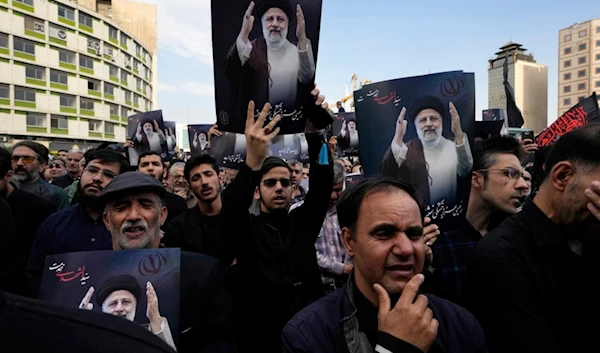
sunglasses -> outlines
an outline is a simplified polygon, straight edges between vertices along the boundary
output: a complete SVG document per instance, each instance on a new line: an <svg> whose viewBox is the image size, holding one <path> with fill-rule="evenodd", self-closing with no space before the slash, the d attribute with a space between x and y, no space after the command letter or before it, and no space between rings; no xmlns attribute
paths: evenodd
<svg viewBox="0 0 600 353"><path fill-rule="evenodd" d="M291 186L292 183L290 179L266 179L261 182L264 186L268 188L272 188L276 186L278 181L280 183L282 187L286 188Z"/></svg>
<svg viewBox="0 0 600 353"><path fill-rule="evenodd" d="M11 158L11 161L15 163L16 163L20 160L22 160L24 164L30 164L34 162L37 158L32 156L14 156L14 154Z"/></svg>

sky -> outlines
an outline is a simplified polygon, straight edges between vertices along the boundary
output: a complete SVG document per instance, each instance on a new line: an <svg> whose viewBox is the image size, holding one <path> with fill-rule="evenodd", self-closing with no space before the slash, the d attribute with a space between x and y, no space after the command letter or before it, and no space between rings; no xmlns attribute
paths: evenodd
<svg viewBox="0 0 600 353"><path fill-rule="evenodd" d="M479 0L432 1L382 0L323 0L321 27L316 79L317 85L327 102L334 102L343 96L346 86L352 91L351 76L356 73L360 80L368 79L375 82L404 77L456 70L475 73L476 85L476 113L487 108L487 77L488 61L500 47L510 41L521 44L533 54L538 63L548 65L548 118L549 124L557 118L558 45L558 31L577 23L600 17L600 7L596 1L586 0L557 1L523 0L485 1ZM210 0L140 0L144 2L156 4L158 11L158 104L154 108L162 109L165 120L188 124L208 124L216 122L215 115L211 37ZM231 2L240 0L213 0Z"/></svg>

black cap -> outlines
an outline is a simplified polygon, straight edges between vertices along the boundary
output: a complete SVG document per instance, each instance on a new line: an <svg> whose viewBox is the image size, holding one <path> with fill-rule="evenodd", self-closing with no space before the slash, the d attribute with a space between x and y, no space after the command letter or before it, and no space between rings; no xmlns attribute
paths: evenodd
<svg viewBox="0 0 600 353"><path fill-rule="evenodd" d="M151 192L155 193L162 198L166 192L166 190L161 182L152 177L139 172L127 172L119 175L109 183L107 187L103 190L100 196L100 201L104 203L109 202L122 195L127 194L145 192Z"/></svg>
<svg viewBox="0 0 600 353"><path fill-rule="evenodd" d="M130 275L119 275L108 278L101 286L97 292L96 298L98 305L102 306L107 297L114 292L120 290L125 290L130 292L135 298L138 303L140 298L141 293L141 289L137 279Z"/></svg>
<svg viewBox="0 0 600 353"><path fill-rule="evenodd" d="M257 18L260 20L267 11L271 8L278 8L282 10L287 16L289 21L291 21L293 13L293 10L289 0L263 0L259 1L256 7Z"/></svg>
<svg viewBox="0 0 600 353"><path fill-rule="evenodd" d="M420 112L426 109L432 109L438 112L443 118L446 114L448 108L444 106L444 105L440 99L434 96L424 96L414 101L412 105L408 111L408 120L414 121Z"/></svg>

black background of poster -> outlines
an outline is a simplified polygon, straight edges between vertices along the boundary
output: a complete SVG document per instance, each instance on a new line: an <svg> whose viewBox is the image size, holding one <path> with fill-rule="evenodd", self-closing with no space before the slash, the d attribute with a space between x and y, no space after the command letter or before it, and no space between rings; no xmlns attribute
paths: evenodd
<svg viewBox="0 0 600 353"><path fill-rule="evenodd" d="M168 153L170 157L174 156L174 147L177 146L177 137L176 126L176 122L172 121L163 121L165 136L168 139L167 135L170 129L172 130L173 134L174 144L172 149L171 146L167 145L168 149Z"/></svg>
<svg viewBox="0 0 600 353"><path fill-rule="evenodd" d="M131 166L137 166L137 156L147 150L139 143L135 137L138 123L140 123L148 119L153 121L157 121L161 131L164 131L164 126L162 110L155 110L136 114L128 117L127 134L127 139L134 141L134 147L130 148L127 148L127 153ZM167 146L166 143L161 144L161 158L164 159L168 156ZM134 148L134 154L129 152Z"/></svg>
<svg viewBox="0 0 600 353"><path fill-rule="evenodd" d="M229 123L227 127L219 126L220 130L224 131L228 130L240 133L244 133L246 117L235 117L229 106L229 98L230 94L229 81L223 70L223 63L229 50L235 43L240 31L245 13L251 1L247 0L211 0L212 35L215 91L215 97L217 117L217 122L220 111L227 111L229 118ZM297 44L296 29L296 4L300 4L304 14L306 26L306 34L311 43L315 61L315 66L317 67L318 48L321 23L321 16L322 0L296 0L290 2L294 14L290 20L287 38L292 43ZM280 121L281 134L299 132L304 131L305 119L289 125L284 125ZM260 20L256 15L256 6L253 12L255 18L253 28L249 36L249 41L263 35ZM256 5L261 0L256 0ZM255 107L261 110L262 107Z"/></svg>
<svg viewBox="0 0 600 353"><path fill-rule="evenodd" d="M146 315L147 304L145 282L150 281L155 289L158 299L161 316L167 317L173 338L177 346L179 338L180 272L180 249L153 249L147 250L93 251L50 255L46 258L40 291L40 299L48 301L66 307L77 308L91 286L95 287L95 291L90 302L93 306L93 311L101 312L101 307L97 302L97 294L104 281L112 276L126 274L131 275L137 279L141 289L140 300L137 304L135 322L145 324L149 322ZM79 267L84 266L85 273L90 278L83 282L77 277L71 281L61 282L55 271L48 270L54 263L59 264L64 263L63 274L73 271L77 272Z"/></svg>
<svg viewBox="0 0 600 353"><path fill-rule="evenodd" d="M439 97L446 108L451 100L456 107L461 119L461 125L463 132L467 134L471 150L474 146L475 124L475 85L474 74L459 71L443 73L399 79L370 84L354 92L354 97L358 129L360 133L360 158L363 169L366 176L379 174L379 166L394 137L397 119L403 107L409 109L414 100L427 95ZM463 201L463 209L455 209L462 213L466 207L466 202L469 189L463 184L469 182L467 177L464 182L458 185L458 199ZM454 138L451 128L451 119L449 112L443 117L443 136L450 139ZM404 137L405 143L418 136L413 121L408 121L406 133ZM434 221L445 231L455 226L451 219L459 215L449 214L444 217L450 222ZM433 216L439 211L433 207L429 207L428 213ZM451 209L453 205L445 205Z"/></svg>
<svg viewBox="0 0 600 353"><path fill-rule="evenodd" d="M356 116L355 112L343 112L334 114L334 119L332 125L331 131L331 135L336 137L340 134L341 128L345 119L355 119L356 121ZM351 147L347 149L342 149L343 145L339 143L340 141L339 137L337 143L337 148L338 154L344 157L349 156L359 156L359 148L353 148ZM359 141L360 139L360 132L357 127L359 135Z"/></svg>
<svg viewBox="0 0 600 353"><path fill-rule="evenodd" d="M206 138L208 142L209 134L209 129L214 125L212 124L196 124L194 125L189 125L187 126L188 132L188 137L191 154L193 156L194 156L204 151L196 149L195 149L193 145L194 134L197 132L199 133L201 132L206 134Z"/></svg>

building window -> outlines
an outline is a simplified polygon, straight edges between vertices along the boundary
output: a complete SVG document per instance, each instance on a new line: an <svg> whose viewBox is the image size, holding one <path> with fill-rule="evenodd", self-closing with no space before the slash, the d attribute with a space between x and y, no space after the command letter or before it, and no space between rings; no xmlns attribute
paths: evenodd
<svg viewBox="0 0 600 353"><path fill-rule="evenodd" d="M96 80L88 79L88 90L96 91L99 92L100 90L100 82Z"/></svg>
<svg viewBox="0 0 600 353"><path fill-rule="evenodd" d="M8 48L8 34L0 33L0 47L4 48Z"/></svg>
<svg viewBox="0 0 600 353"><path fill-rule="evenodd" d="M570 80L571 78L571 73L565 73L563 76L563 80Z"/></svg>
<svg viewBox="0 0 600 353"><path fill-rule="evenodd" d="M587 30L581 30L579 33L579 38L585 37L587 34Z"/></svg>
<svg viewBox="0 0 600 353"><path fill-rule="evenodd" d="M584 83L579 83L577 87L577 88L579 91L587 89L586 88L586 84Z"/></svg>
<svg viewBox="0 0 600 353"><path fill-rule="evenodd" d="M111 84L105 82L104 85L104 92L105 94L114 95L114 86Z"/></svg>
<svg viewBox="0 0 600 353"><path fill-rule="evenodd" d="M6 98L6 99L10 98L9 95L9 86L6 84L0 84L0 98Z"/></svg>
<svg viewBox="0 0 600 353"><path fill-rule="evenodd" d="M66 95L60 95L60 106L63 107L74 108L76 107L75 102L75 98L74 96Z"/></svg>
<svg viewBox="0 0 600 353"><path fill-rule="evenodd" d="M582 102L585 98L584 96L580 96L579 98L578 96L578 102Z"/></svg>
<svg viewBox="0 0 600 353"><path fill-rule="evenodd" d="M564 37L564 41L566 42L571 40L571 35L565 35Z"/></svg>
<svg viewBox="0 0 600 353"><path fill-rule="evenodd" d="M117 51L115 48L109 45L104 42L104 54L110 56L112 61L113 59L114 61L115 54L116 56Z"/></svg>
<svg viewBox="0 0 600 353"><path fill-rule="evenodd" d="M125 93L125 100L130 102L131 100L131 92L126 90Z"/></svg>
<svg viewBox="0 0 600 353"><path fill-rule="evenodd" d="M68 51L64 50L59 50L59 61L62 62L70 64L75 64L75 53L73 52Z"/></svg>
<svg viewBox="0 0 600 353"><path fill-rule="evenodd" d="M582 57L578 58L578 64L585 64L586 62L586 57Z"/></svg>
<svg viewBox="0 0 600 353"><path fill-rule="evenodd" d="M570 106L571 104L571 99L569 98L565 98L563 101L563 105L566 106Z"/></svg>
<svg viewBox="0 0 600 353"><path fill-rule="evenodd" d="M112 77L119 77L118 72L118 67L109 64L109 75Z"/></svg>
<svg viewBox="0 0 600 353"><path fill-rule="evenodd" d="M135 94L134 95L134 103L135 105L139 105L139 95Z"/></svg>
<svg viewBox="0 0 600 353"><path fill-rule="evenodd" d="M27 126L40 127L46 127L46 123L45 116L43 115L28 114L26 118L26 122Z"/></svg>
<svg viewBox="0 0 600 353"><path fill-rule="evenodd" d="M52 117L51 115L51 128L67 130L68 128L68 120L66 117L62 116L57 116L53 115Z"/></svg>
<svg viewBox="0 0 600 353"><path fill-rule="evenodd" d="M45 80L45 68L40 67L36 66L26 65L26 77L29 78L39 80Z"/></svg>
<svg viewBox="0 0 600 353"><path fill-rule="evenodd" d="M92 132L101 132L101 121L95 120L89 120L89 131Z"/></svg>
<svg viewBox="0 0 600 353"><path fill-rule="evenodd" d="M587 76L586 75L586 70L579 70L578 72L578 76L579 78Z"/></svg>
<svg viewBox="0 0 600 353"><path fill-rule="evenodd" d="M118 33L117 29L111 26L108 26L109 34L109 38L111 38L115 40L118 40Z"/></svg>
<svg viewBox="0 0 600 353"><path fill-rule="evenodd" d="M579 51L587 50L586 49L586 45L587 44L583 43L579 45Z"/></svg>
<svg viewBox="0 0 600 353"><path fill-rule="evenodd" d="M128 116L128 111L126 107L122 106L121 109L121 117L123 118L127 118Z"/></svg>
<svg viewBox="0 0 600 353"><path fill-rule="evenodd" d="M600 40L597 40L596 42L596 46L599 47L600 47Z"/></svg>
<svg viewBox="0 0 600 353"><path fill-rule="evenodd" d="M110 115L118 116L119 110L118 111L118 106L114 104L109 104L110 110Z"/></svg>
<svg viewBox="0 0 600 353"><path fill-rule="evenodd" d="M107 134L114 134L114 124L107 122L105 122L104 127L104 132Z"/></svg>
<svg viewBox="0 0 600 353"><path fill-rule="evenodd" d="M56 39L63 40L63 41L67 39L67 30L64 28L50 23L49 28L49 36Z"/></svg>
<svg viewBox="0 0 600 353"><path fill-rule="evenodd" d="M133 59L133 69L138 70L139 70L139 61L135 59Z"/></svg>
<svg viewBox="0 0 600 353"><path fill-rule="evenodd" d="M35 44L34 42L23 39L17 37L13 37L13 50L33 55L35 55Z"/></svg>
<svg viewBox="0 0 600 353"><path fill-rule="evenodd" d="M568 86L564 86L563 89L563 93L567 93L571 92L571 87L569 84Z"/></svg>
<svg viewBox="0 0 600 353"><path fill-rule="evenodd" d="M131 56L125 53L123 53L124 57L124 65L129 68L131 68Z"/></svg>
<svg viewBox="0 0 600 353"><path fill-rule="evenodd" d="M93 27L93 21L92 17L80 11L79 12L79 24L84 25L88 27Z"/></svg>
<svg viewBox="0 0 600 353"><path fill-rule="evenodd" d="M137 42L135 45L136 51L136 55L142 56L141 55L141 47Z"/></svg>
<svg viewBox="0 0 600 353"><path fill-rule="evenodd" d="M600 81L596 81L595 83L595 87L600 87Z"/></svg>
<svg viewBox="0 0 600 353"><path fill-rule="evenodd" d="M44 26L45 21L43 20L36 19L25 15L24 20L24 27L25 29L41 33L45 33Z"/></svg>
<svg viewBox="0 0 600 353"><path fill-rule="evenodd" d="M137 90L141 90L141 84L142 80L140 78L136 78L136 88Z"/></svg>
<svg viewBox="0 0 600 353"><path fill-rule="evenodd" d="M565 48L564 51L564 55L567 55L571 53L571 47L567 47L569 48Z"/></svg>
<svg viewBox="0 0 600 353"><path fill-rule="evenodd" d="M146 53L148 52L144 50L143 52L143 56L142 56L144 61L147 60L148 53Z"/></svg>
<svg viewBox="0 0 600 353"><path fill-rule="evenodd" d="M68 74L58 71L54 70L50 70L50 81L56 83L66 85L68 84Z"/></svg>
<svg viewBox="0 0 600 353"><path fill-rule="evenodd" d="M93 100L81 97L80 100L80 109L90 110L94 110L94 102Z"/></svg>
<svg viewBox="0 0 600 353"><path fill-rule="evenodd" d="M120 43L123 44L127 45L128 37L125 33L121 32L120 37Z"/></svg>
<svg viewBox="0 0 600 353"><path fill-rule="evenodd" d="M58 6L58 16L69 20L74 21L74 10L66 7Z"/></svg>
<svg viewBox="0 0 600 353"><path fill-rule="evenodd" d="M121 80L126 82L128 79L128 75L126 71L125 70L121 70Z"/></svg>
<svg viewBox="0 0 600 353"><path fill-rule="evenodd" d="M80 54L79 64L82 68L83 67L93 70L94 67L93 62L94 62L92 58L85 56Z"/></svg>
<svg viewBox="0 0 600 353"><path fill-rule="evenodd" d="M32 0L13 0L16 2L22 3L33 7L34 5L34 1Z"/></svg>
<svg viewBox="0 0 600 353"><path fill-rule="evenodd" d="M564 68L567 68L571 66L571 60L566 60L564 63Z"/></svg>
<svg viewBox="0 0 600 353"><path fill-rule="evenodd" d="M150 70L146 67L144 67L145 71L145 76L146 80L149 80L150 72Z"/></svg>
<svg viewBox="0 0 600 353"><path fill-rule="evenodd" d="M596 54L596 61L600 61L600 54Z"/></svg>

